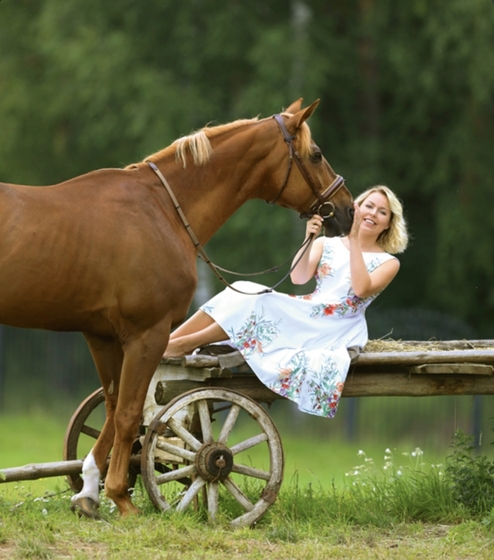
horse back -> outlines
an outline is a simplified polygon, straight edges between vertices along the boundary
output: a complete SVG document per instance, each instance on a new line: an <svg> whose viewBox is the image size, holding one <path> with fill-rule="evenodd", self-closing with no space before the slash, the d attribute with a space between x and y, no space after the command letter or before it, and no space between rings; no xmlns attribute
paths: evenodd
<svg viewBox="0 0 494 560"><path fill-rule="evenodd" d="M147 182L144 174L129 173L125 170L99 170L57 185L42 187L0 184L0 322L17 326L69 330L87 330L97 323L101 329L115 330L117 324L128 322L138 323L158 321L166 311L179 319L185 314L195 287L195 254L191 243L166 200L166 193L156 192Z"/></svg>

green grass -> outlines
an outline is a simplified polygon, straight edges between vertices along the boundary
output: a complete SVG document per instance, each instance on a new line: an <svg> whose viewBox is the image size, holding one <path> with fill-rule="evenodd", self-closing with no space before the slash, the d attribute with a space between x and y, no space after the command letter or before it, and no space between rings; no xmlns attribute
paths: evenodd
<svg viewBox="0 0 494 560"><path fill-rule="evenodd" d="M104 502L103 511L106 521L79 519L68 511L68 497L64 494L37 499L28 494L10 500L9 492L0 499L0 558L28 558L39 559L68 558L77 559L153 560L241 559L263 560L267 558L302 560L335 558L340 559L411 559L436 560L450 558L491 559L494 553L494 531L489 523L467 519L460 523L443 521L434 523L417 521L401 522L392 517L385 523L358 523L346 517L344 509L345 501L341 494L331 497L330 493L312 492L288 486L266 516L255 527L233 531L223 523L211 527L192 513L168 516L148 510L143 495L136 499L146 514L137 518L121 519ZM363 497L355 495L354 508L351 497L346 505L350 509L370 509L373 504L358 501Z"/></svg>
<svg viewBox="0 0 494 560"><path fill-rule="evenodd" d="M80 519L70 512L70 494L62 477L42 480L0 485L0 558L14 558L132 559L263 559L267 557L278 559L361 559L376 558L433 560L447 558L491 559L494 555L494 511L487 500L486 474L491 473L491 461L473 459L465 444L458 453L454 481L470 490L466 502L446 476L446 462L433 461L413 446L396 445L396 449L387 449L383 443L374 443L361 452L355 445L306 437L293 437L281 432L287 457L285 480L277 500L255 527L232 531L224 520L210 526L201 514L189 511L182 515L169 515L155 512L141 484L137 485L135 500L143 512L138 518L120 519L111 502L102 499L102 521ZM26 417L0 416L0 468L61 459L65 421L37 413ZM483 493L481 510L471 497L480 487Z"/></svg>
<svg viewBox="0 0 494 560"><path fill-rule="evenodd" d="M309 484L329 490L333 485L340 486L345 483L346 475L352 468L360 463L358 444L341 441L334 438L328 441L319 436L303 435L291 436L288 427L280 430L285 456L285 484L295 479L301 487ZM62 460L64 434L69 418L65 419L58 418L39 411L25 416L17 415L0 416L0 469L21 466L32 463L41 463ZM373 441L365 445L365 453L384 465L385 450L390 443ZM36 488L52 488L54 483L49 478L40 482L28 483ZM394 449L397 455L414 450L406 443L399 443ZM257 465L256 449L249 451L252 464ZM428 461L440 461L440 456L427 456Z"/></svg>

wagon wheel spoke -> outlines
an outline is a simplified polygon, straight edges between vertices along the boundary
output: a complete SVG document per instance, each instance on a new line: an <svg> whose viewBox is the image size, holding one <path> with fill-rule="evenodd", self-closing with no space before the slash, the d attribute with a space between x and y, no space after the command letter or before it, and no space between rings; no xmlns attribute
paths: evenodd
<svg viewBox="0 0 494 560"><path fill-rule="evenodd" d="M247 511L251 511L254 507L254 505L241 490L232 480L229 476L228 478L223 481L222 482L227 489L230 493L243 508Z"/></svg>
<svg viewBox="0 0 494 560"><path fill-rule="evenodd" d="M161 485L173 481L179 481L195 474L196 472L196 468L194 464L189 466L170 471L156 477L156 484Z"/></svg>
<svg viewBox="0 0 494 560"><path fill-rule="evenodd" d="M270 477L270 473L269 472L258 469L244 465L240 464L233 464L232 472L243 475L263 480L269 481Z"/></svg>
<svg viewBox="0 0 494 560"><path fill-rule="evenodd" d="M256 446L268 440L268 435L265 433L261 433L261 434L254 436L243 441L235 445L230 448L231 452L235 455L246 450Z"/></svg>
<svg viewBox="0 0 494 560"><path fill-rule="evenodd" d="M235 424L241 409L237 404L233 404L224 423L219 436L217 440L221 443L226 444L229 436Z"/></svg>
<svg viewBox="0 0 494 560"><path fill-rule="evenodd" d="M219 436L218 437L218 441L221 443L226 443L228 441L228 437L233 429L237 420L240 410L239 404L234 404L230 409L224 423Z"/></svg>
<svg viewBox="0 0 494 560"><path fill-rule="evenodd" d="M189 488L176 508L177 512L181 512L185 510L190 504L194 498L204 486L207 482L201 478L196 478Z"/></svg>
<svg viewBox="0 0 494 560"><path fill-rule="evenodd" d="M203 400L198 403L198 408L203 439L203 443L211 443L214 439L212 430L211 419L208 405L207 401Z"/></svg>
<svg viewBox="0 0 494 560"><path fill-rule="evenodd" d="M208 483L207 487L208 495L207 493L208 511L209 517L211 521L215 521L217 516L218 511L219 497L219 483L215 482L210 482L212 483Z"/></svg>
<svg viewBox="0 0 494 560"><path fill-rule="evenodd" d="M195 453L181 447L172 444L165 441L158 440L156 444L157 448L166 452L171 455L179 457L187 461L194 462L196 454Z"/></svg>
<svg viewBox="0 0 494 560"><path fill-rule="evenodd" d="M101 431L91 427L84 424L81 428L80 432L96 440L99 436L101 432Z"/></svg>
<svg viewBox="0 0 494 560"><path fill-rule="evenodd" d="M198 440L177 421L173 418L170 418L167 422L168 425L178 437L179 437L195 451L199 450L203 444Z"/></svg>

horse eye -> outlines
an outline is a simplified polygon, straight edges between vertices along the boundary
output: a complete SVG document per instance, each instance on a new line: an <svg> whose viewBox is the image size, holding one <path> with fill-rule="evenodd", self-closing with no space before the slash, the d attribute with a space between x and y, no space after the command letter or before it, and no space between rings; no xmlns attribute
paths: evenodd
<svg viewBox="0 0 494 560"><path fill-rule="evenodd" d="M317 163L321 162L322 158L322 154L320 151L316 151L311 154L310 159L313 163Z"/></svg>

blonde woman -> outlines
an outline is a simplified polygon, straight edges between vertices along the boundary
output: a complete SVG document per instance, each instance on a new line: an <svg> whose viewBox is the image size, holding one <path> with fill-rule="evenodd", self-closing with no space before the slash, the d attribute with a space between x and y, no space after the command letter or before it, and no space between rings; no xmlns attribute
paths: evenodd
<svg viewBox="0 0 494 560"><path fill-rule="evenodd" d="M201 307L198 312L171 334L165 357L182 356L204 345L228 340L239 351L262 382L273 391L296 402L303 412L331 418L335 415L350 364L349 347L364 347L368 339L365 310L398 273L400 264L394 254L403 252L409 240L401 203L388 187L379 185L367 190L356 199L353 226L348 236L341 238L319 237L324 221L318 214L307 221L306 239L310 237L308 250L295 256L294 262L299 261L291 274L293 284L304 284L315 277L317 286L311 294L294 296L273 291L257 295L244 295L227 288ZM238 282L233 285L241 291L252 293L261 291L265 287L251 282Z"/></svg>

